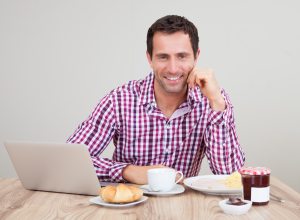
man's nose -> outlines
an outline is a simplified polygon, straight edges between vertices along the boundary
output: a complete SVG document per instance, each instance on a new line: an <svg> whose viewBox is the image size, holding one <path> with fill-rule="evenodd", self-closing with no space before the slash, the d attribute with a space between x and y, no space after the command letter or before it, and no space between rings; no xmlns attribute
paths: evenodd
<svg viewBox="0 0 300 220"><path fill-rule="evenodd" d="M169 58L168 67L168 72L172 74L176 74L178 69L178 65L177 61L173 58L171 58L170 60Z"/></svg>

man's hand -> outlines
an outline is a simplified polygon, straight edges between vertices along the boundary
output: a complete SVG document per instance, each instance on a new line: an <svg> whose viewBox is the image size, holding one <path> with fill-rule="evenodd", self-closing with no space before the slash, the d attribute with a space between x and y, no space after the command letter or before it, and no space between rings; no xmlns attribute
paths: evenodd
<svg viewBox="0 0 300 220"><path fill-rule="evenodd" d="M122 177L129 182L137 184L141 184L143 185L148 184L147 175L147 170L149 169L162 168L166 168L173 169L162 165L157 165L143 166L129 165L125 167L122 172ZM176 175L176 180L174 181L176 181L182 176L179 174ZM184 178L178 183L183 184L183 182Z"/></svg>
<svg viewBox="0 0 300 220"><path fill-rule="evenodd" d="M204 96L206 96L210 103L211 108L216 111L222 111L226 109L226 104L224 99L221 94L220 89L217 82L212 69L208 68L209 69L198 68L194 68L190 73L187 81L190 85L190 88L194 89L196 85L195 86L196 83L199 87L201 92Z"/></svg>

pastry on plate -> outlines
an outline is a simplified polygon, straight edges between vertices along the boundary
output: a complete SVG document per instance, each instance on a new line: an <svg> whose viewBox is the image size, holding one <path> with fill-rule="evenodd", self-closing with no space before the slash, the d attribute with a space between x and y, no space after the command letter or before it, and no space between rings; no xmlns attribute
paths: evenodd
<svg viewBox="0 0 300 220"><path fill-rule="evenodd" d="M120 204L132 202L137 201L141 199L143 195L143 191L139 188L125 185L121 183L117 186L111 186L109 185L100 189L99 192L100 197L105 201L107 202L114 203L120 203Z"/></svg>

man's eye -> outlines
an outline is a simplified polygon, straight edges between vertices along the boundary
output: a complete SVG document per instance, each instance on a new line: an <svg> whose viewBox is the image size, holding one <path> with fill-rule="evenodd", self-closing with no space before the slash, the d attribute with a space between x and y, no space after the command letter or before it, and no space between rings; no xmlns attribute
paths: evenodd
<svg viewBox="0 0 300 220"><path fill-rule="evenodd" d="M180 55L179 58L185 58L187 56L183 55Z"/></svg>
<svg viewBox="0 0 300 220"><path fill-rule="evenodd" d="M164 56L159 57L162 59L166 59L166 57Z"/></svg>

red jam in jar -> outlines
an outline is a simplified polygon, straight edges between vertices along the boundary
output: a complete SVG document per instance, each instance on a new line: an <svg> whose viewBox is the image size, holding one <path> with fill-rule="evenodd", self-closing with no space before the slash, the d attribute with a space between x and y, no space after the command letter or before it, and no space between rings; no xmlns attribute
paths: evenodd
<svg viewBox="0 0 300 220"><path fill-rule="evenodd" d="M252 204L260 206L261 205L266 205L269 203L270 185L270 176L271 170L265 167L244 167L240 169L240 172L242 177L243 191L243 196L244 200L248 200L252 201Z"/></svg>

